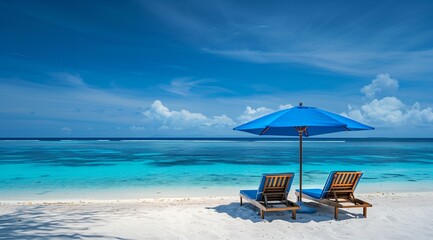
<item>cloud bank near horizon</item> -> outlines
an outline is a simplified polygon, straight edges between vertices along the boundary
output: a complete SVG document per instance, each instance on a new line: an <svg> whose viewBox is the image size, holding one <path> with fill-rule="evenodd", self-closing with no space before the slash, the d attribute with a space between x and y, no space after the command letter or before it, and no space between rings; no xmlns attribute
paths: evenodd
<svg viewBox="0 0 433 240"><path fill-rule="evenodd" d="M390 74L384 73L386 74L378 74L376 78L369 84L361 88L361 92L365 94L365 98L370 100L358 107L349 103L347 112L343 112L342 115L356 120L370 124L378 124L381 126L399 126L404 125L421 126L433 123L433 109L429 107L425 108L422 108L420 102L415 102L412 106L406 104L401 100L395 96L389 96L389 94L397 93L399 86L398 80L391 78ZM382 98L374 98L382 96Z"/></svg>

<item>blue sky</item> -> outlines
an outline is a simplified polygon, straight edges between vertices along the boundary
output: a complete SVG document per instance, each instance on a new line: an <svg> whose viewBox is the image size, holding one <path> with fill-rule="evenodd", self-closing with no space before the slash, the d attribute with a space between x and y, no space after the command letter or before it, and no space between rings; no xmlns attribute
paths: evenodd
<svg viewBox="0 0 433 240"><path fill-rule="evenodd" d="M253 137L249 134L231 131L233 127L273 111L296 105L300 102L342 114L376 127L375 131L326 135L332 137L431 137L433 133L433 66L433 4L428 1L364 1L356 3L345 1L309 1L305 3L284 1L18 1L0 1L0 137L141 137L192 136L211 137L216 136Z"/></svg>

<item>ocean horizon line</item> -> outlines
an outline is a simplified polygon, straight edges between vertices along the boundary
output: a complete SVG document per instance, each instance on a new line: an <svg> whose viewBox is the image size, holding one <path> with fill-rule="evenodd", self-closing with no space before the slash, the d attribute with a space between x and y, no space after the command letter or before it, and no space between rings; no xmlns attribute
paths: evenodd
<svg viewBox="0 0 433 240"><path fill-rule="evenodd" d="M0 137L0 141L177 141L243 141L266 142L297 142L299 137L261 137L256 137ZM342 137L316 137L315 136L304 138L303 141L316 141L321 142L326 141L337 142L341 142L352 141L350 142L377 141L383 142L392 141L404 142L408 141L410 142L417 141L428 142L433 141L433 138L417 137Z"/></svg>

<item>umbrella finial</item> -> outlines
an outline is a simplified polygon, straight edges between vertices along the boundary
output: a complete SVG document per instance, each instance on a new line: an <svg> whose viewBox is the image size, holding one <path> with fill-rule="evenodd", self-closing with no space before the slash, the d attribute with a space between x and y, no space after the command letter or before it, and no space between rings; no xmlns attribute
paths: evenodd
<svg viewBox="0 0 433 240"><path fill-rule="evenodd" d="M301 102L300 101L299 106L303 106L303 103Z"/></svg>

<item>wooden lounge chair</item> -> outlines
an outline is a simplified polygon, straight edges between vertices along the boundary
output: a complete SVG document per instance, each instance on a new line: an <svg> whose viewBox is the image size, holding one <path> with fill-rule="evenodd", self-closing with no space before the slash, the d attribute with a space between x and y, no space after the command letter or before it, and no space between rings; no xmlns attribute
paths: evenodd
<svg viewBox="0 0 433 240"><path fill-rule="evenodd" d="M252 204L260 209L260 215L263 220L264 216L264 213L274 211L292 211L292 218L296 220L296 210L300 208L298 205L292 202L287 199L294 176L294 173L283 173L279 174L263 174L261 182L258 190L240 190L240 205L242 206L243 203L242 200L245 199Z"/></svg>
<svg viewBox="0 0 433 240"><path fill-rule="evenodd" d="M302 189L302 197L327 205L334 207L334 218L338 220L338 208L363 208L363 216L367 218L367 207L372 207L371 204L359 199L355 198L354 191L358 183L362 176L363 172L345 171L335 171L331 172L323 189ZM295 195L297 195L299 201L299 189L296 189Z"/></svg>

